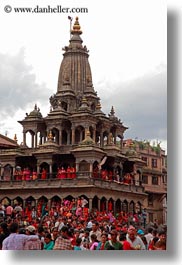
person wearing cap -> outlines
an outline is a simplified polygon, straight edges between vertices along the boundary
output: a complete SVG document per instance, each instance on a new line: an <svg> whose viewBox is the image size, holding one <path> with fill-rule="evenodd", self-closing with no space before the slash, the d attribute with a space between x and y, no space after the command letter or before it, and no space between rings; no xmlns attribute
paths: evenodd
<svg viewBox="0 0 182 265"><path fill-rule="evenodd" d="M145 246L141 238L137 235L137 231L136 231L135 227L131 226L128 229L128 231L126 237L127 241L130 243L133 248L133 249L138 250L146 250Z"/></svg>
<svg viewBox="0 0 182 265"><path fill-rule="evenodd" d="M137 235L141 237L144 235L144 231L141 229L140 228L137 232Z"/></svg>
<svg viewBox="0 0 182 265"><path fill-rule="evenodd" d="M27 241L31 240L35 240L35 242L38 238L38 236L36 235L31 235L19 234L18 232L19 228L18 223L14 222L9 226L10 235L6 238L3 240L2 249L3 250L24 250L24 246L26 242Z"/></svg>
<svg viewBox="0 0 182 265"><path fill-rule="evenodd" d="M112 229L110 233L111 239L107 241L106 242L104 248L104 250L123 250L123 247L121 243L117 238L118 234L117 230L113 229Z"/></svg>
<svg viewBox="0 0 182 265"><path fill-rule="evenodd" d="M29 239L31 240L26 241L24 245L24 250L40 250L42 249L41 245L41 241L37 236L37 239L35 240ZM36 230L34 226L30 225L27 227L26 228L26 235L30 236L35 235L36 235Z"/></svg>
<svg viewBox="0 0 182 265"><path fill-rule="evenodd" d="M72 250L72 246L71 241L69 238L68 233L68 226L63 226L61 229L61 235L56 239L55 244L53 250Z"/></svg>

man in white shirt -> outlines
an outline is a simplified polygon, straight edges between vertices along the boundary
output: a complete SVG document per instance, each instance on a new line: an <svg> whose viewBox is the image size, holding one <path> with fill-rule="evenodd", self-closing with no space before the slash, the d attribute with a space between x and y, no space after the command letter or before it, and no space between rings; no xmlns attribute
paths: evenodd
<svg viewBox="0 0 182 265"><path fill-rule="evenodd" d="M137 237L137 232L135 228L136 227L130 226L128 230L128 232L126 236L126 239L131 245L135 250L146 250L145 246L142 240L138 235Z"/></svg>

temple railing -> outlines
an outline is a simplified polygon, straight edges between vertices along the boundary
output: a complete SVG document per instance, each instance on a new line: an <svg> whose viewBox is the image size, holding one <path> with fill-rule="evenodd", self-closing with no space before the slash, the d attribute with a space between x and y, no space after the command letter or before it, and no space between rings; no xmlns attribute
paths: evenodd
<svg viewBox="0 0 182 265"><path fill-rule="evenodd" d="M65 188L70 187L68 188L77 187L97 187L107 189L117 190L119 191L134 192L139 193L144 192L144 189L140 182L136 182L131 184L127 184L127 185L121 182L117 182L114 180L104 180L100 178L94 178L92 177L92 173L90 172L84 171L86 172L77 172L75 178L67 178L59 179L54 176L56 175L51 174L50 176L48 173L47 179L41 179L40 177L34 180L16 180L13 178L10 180L2 180L1 178L0 184L0 188L1 190L12 189L31 189L52 188Z"/></svg>

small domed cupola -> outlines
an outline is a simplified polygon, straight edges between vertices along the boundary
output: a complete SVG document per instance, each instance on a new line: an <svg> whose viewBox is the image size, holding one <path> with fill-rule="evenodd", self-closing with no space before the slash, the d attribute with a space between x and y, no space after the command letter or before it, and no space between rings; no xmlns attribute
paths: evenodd
<svg viewBox="0 0 182 265"><path fill-rule="evenodd" d="M26 112L26 116L25 120L26 119L28 118L29 120L30 118L35 119L42 119L42 115L39 108L38 109L37 104L35 104L34 108L35 109L28 114Z"/></svg>

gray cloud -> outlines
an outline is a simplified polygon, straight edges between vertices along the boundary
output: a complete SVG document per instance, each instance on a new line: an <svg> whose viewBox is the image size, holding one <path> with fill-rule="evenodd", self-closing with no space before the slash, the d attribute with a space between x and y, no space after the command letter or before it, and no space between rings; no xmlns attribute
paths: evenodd
<svg viewBox="0 0 182 265"><path fill-rule="evenodd" d="M26 113L26 105L32 103L32 107L38 100L44 103L48 102L48 100L50 93L47 88L45 84L38 84L36 81L36 76L33 72L32 66L26 64L25 59L25 53L23 47L18 54L14 55L4 54L0 54L0 89L1 93L0 100L0 119L1 121L6 119L6 116L13 116L18 109L23 109Z"/></svg>
<svg viewBox="0 0 182 265"><path fill-rule="evenodd" d="M112 105L114 106L116 114L129 129L125 133L125 138L134 138L150 140L151 139L167 139L167 72L165 66L161 67L154 73L150 74L129 82L113 82L104 80L97 84L95 84L95 90L97 90L99 98L101 98L102 110L107 114L109 113ZM32 104L32 108L36 102L41 102L42 106L48 105L48 101L52 91L47 88L45 84L38 84L36 81L36 77L31 66L26 64L25 59L25 54L24 49L21 49L18 54L13 56L8 54L0 54L0 89L1 93L0 100L0 127L5 127L6 121L6 117L13 116L16 111L20 109L26 112L27 106Z"/></svg>
<svg viewBox="0 0 182 265"><path fill-rule="evenodd" d="M130 127L125 133L125 138L131 137L132 138L138 137L138 139L146 140L155 139L160 139L167 140L167 73L166 68L167 67L163 66L158 68L155 73L146 75L131 82L113 84L109 82L107 85L103 83L98 91L99 96L101 97L101 101L104 113L109 113L112 105L114 106L115 110L115 115L120 118L123 122L125 126Z"/></svg>

